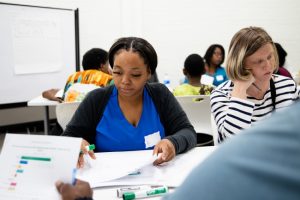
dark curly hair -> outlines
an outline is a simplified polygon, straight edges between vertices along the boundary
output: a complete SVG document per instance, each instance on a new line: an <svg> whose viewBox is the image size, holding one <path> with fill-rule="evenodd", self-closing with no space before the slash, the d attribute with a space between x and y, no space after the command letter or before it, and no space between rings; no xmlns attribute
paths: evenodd
<svg viewBox="0 0 300 200"><path fill-rule="evenodd" d="M211 60L213 55L216 48L219 48L221 51L223 55L222 57L222 61L220 62L219 66L216 67L220 67L220 65L224 62L225 56L225 51L223 46L219 44L214 44L210 46L207 50L204 56L205 62L209 65L207 66L211 66Z"/></svg>
<svg viewBox="0 0 300 200"><path fill-rule="evenodd" d="M84 54L82 62L83 69L86 70L95 69L99 69L101 65L102 64L106 64L108 60L108 52L102 49L98 48L92 48Z"/></svg>
<svg viewBox="0 0 300 200"><path fill-rule="evenodd" d="M200 55L196 54L190 54L186 59L184 63L184 67L186 71L190 76L195 77L199 77L203 74L205 73L204 63L203 59Z"/></svg>

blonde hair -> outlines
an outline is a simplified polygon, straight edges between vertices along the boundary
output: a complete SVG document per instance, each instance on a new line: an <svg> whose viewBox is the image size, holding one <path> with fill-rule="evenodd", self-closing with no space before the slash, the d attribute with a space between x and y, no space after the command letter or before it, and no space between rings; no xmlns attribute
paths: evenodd
<svg viewBox="0 0 300 200"><path fill-rule="evenodd" d="M230 44L229 49L226 65L226 72L229 79L233 80L248 80L250 76L250 71L244 68L244 63L245 59L253 54L260 48L266 44L270 43L273 47L275 60L274 71L277 71L278 67L278 57L276 49L272 39L264 29L259 27L248 27L242 29L235 34L232 39Z"/></svg>

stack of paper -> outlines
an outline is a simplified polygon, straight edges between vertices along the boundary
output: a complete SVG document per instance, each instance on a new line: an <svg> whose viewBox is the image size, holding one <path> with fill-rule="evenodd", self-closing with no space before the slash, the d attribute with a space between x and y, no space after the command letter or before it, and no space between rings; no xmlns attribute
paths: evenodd
<svg viewBox="0 0 300 200"><path fill-rule="evenodd" d="M85 168L81 169L77 175L78 179L84 180L90 183L91 187L98 187L122 185L141 185L145 184L152 185L166 185L170 187L176 187L180 185L193 168L201 162L216 149L213 145L212 147L201 147L195 148L188 152L177 156L171 161L163 164L159 166L155 166L152 164L155 159L152 155L152 150L144 151L111 152L107 153L96 153L96 160L89 160Z"/></svg>

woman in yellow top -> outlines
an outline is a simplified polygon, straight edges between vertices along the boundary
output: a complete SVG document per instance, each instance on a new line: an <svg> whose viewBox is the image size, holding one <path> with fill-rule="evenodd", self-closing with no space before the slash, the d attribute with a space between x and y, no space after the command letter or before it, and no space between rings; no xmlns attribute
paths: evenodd
<svg viewBox="0 0 300 200"><path fill-rule="evenodd" d="M201 76L205 73L204 64L203 58L200 55L196 54L190 54L186 59L184 63L184 66L183 73L186 77L188 79L188 83L185 83L178 86L174 89L173 94L176 96L197 95L201 94L202 95L210 95L210 94L213 89L213 87L208 85L201 84Z"/></svg>

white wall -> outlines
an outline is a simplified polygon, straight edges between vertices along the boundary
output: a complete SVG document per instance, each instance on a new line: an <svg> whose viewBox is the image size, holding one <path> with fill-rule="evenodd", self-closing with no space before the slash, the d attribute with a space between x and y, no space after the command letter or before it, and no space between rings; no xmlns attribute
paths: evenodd
<svg viewBox="0 0 300 200"><path fill-rule="evenodd" d="M168 73L171 79L171 85L175 86L179 83L179 79L183 77L181 70L183 65L184 59L191 53L198 53L203 56L209 45L214 43L218 43L222 44L227 52L230 41L232 37L240 28L248 26L260 26L266 29L273 38L274 41L281 43L288 53L287 61L288 65L288 69L292 72L296 72L300 70L300 58L299 54L300 34L300 0L245 0L241 1L233 0L218 0L214 1L200 0L90 0L50 0L46 1L36 0L11 0L5 2L34 5L67 8L79 8L80 26L80 49L81 55L90 48L95 47L101 47L108 50L113 41L122 36L138 36L143 37L153 44L159 56L159 64L157 70L160 80L162 81L164 73Z"/></svg>
<svg viewBox="0 0 300 200"><path fill-rule="evenodd" d="M288 0L284 1L278 0L242 0L244 1L230 0L202 1L196 0L172 0L166 1L153 0L149 1L143 1L142 10L143 24L142 31L145 37L152 41L158 52L159 58L159 64L158 71L161 79L163 73L168 72L173 79L173 86L177 84L180 76L180 70L186 57L191 53L198 53L203 57L208 46L214 43L219 43L223 45L227 54L229 44L232 37L239 29L249 26L260 26L265 28L273 38L274 41L278 41L287 50L288 54L287 60L292 72L300 69L299 43L300 39L300 1L294 0Z"/></svg>

